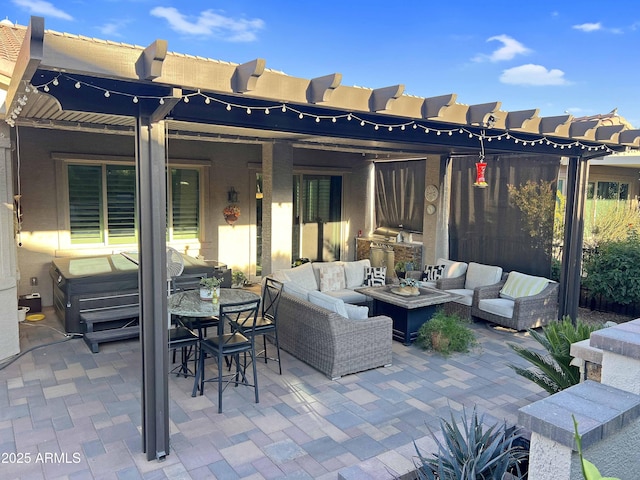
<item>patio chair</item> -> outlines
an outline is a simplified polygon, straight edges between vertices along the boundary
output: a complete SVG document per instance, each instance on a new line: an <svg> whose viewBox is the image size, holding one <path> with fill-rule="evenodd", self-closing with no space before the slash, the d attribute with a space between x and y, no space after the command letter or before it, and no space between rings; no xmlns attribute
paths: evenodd
<svg viewBox="0 0 640 480"><path fill-rule="evenodd" d="M234 386L243 385L254 388L255 396L255 402L259 404L259 397L257 371L255 359L255 328L260 299L245 302L220 305L219 321L233 325L244 324L248 337L241 333L237 328L230 333L224 333L224 328L218 330L217 335L201 339L198 366L194 384L193 397L198 390L202 396L204 390L204 384L208 382L216 382L218 386L218 412L222 414L222 395L225 388L232 383ZM205 378L205 361L207 356L215 357L217 362L217 375L208 379ZM235 372L225 373L223 369L223 361L226 359L235 365ZM251 383L245 374L250 363L253 374L253 383ZM246 355L251 356L248 362ZM244 356L240 361L240 354Z"/></svg>
<svg viewBox="0 0 640 480"><path fill-rule="evenodd" d="M177 320L169 331L169 348L173 353L173 363L176 364L176 353L178 349L181 351L181 359L179 364L170 371L170 373L176 373L176 377L182 375L186 377L195 375L199 338L198 334ZM188 363L192 358L194 361L194 371L189 369Z"/></svg>
<svg viewBox="0 0 640 480"><path fill-rule="evenodd" d="M261 314L256 320L255 328L251 328L251 325L239 324L232 324L232 328L236 329L245 336L263 336L263 350L256 352L256 358L263 358L266 364L269 360L278 361L279 373L282 374L280 350L278 338L277 325L277 313L280 296L283 288L283 283L268 276L264 282L261 301ZM269 357L267 347L267 336L276 349L276 357Z"/></svg>

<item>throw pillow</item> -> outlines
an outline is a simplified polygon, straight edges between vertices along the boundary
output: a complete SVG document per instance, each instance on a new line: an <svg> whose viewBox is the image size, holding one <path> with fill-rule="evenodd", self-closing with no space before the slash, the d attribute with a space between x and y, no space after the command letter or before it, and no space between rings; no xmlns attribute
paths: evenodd
<svg viewBox="0 0 640 480"><path fill-rule="evenodd" d="M323 266L320 270L320 292L334 291L344 289L346 285L345 280L344 270L343 266L334 265L330 266Z"/></svg>
<svg viewBox="0 0 640 480"><path fill-rule="evenodd" d="M510 272L504 285L499 294L501 298L513 300L516 298L535 295L543 291L549 282L546 278L527 275L514 271Z"/></svg>
<svg viewBox="0 0 640 480"><path fill-rule="evenodd" d="M374 286L385 285L386 267L367 267L365 274L365 286Z"/></svg>
<svg viewBox="0 0 640 480"><path fill-rule="evenodd" d="M444 272L445 266L444 264L440 265L425 265L425 267L421 279L423 281L435 281L442 278Z"/></svg>

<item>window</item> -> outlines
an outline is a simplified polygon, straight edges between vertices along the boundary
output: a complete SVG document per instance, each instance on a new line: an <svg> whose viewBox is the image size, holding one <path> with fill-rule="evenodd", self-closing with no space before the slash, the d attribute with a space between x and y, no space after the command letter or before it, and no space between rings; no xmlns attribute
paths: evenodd
<svg viewBox="0 0 640 480"><path fill-rule="evenodd" d="M113 245L137 243L137 235L136 174L134 165L108 165L68 164L69 211L70 239L72 244L98 244ZM169 185L168 197L171 201L167 208L169 240L178 239L190 239L199 237L200 215L200 190L199 181L200 173L197 169L171 168L171 181Z"/></svg>
<svg viewBox="0 0 640 480"><path fill-rule="evenodd" d="M629 184L617 182L589 182L587 188L587 199L592 199L595 197L596 199L615 200L627 200L629 193Z"/></svg>

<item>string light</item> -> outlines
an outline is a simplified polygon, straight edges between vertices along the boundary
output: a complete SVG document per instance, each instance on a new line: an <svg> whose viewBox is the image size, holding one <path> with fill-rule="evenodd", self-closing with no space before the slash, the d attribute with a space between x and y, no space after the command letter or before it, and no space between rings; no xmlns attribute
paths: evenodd
<svg viewBox="0 0 640 480"><path fill-rule="evenodd" d="M521 144L526 147L545 144L554 148L566 148L577 147L587 151L602 150L608 153L615 152L606 145L593 146L585 145L579 141L571 142L556 142L544 136L534 140L519 138L508 132L491 136L484 133L480 134L463 127L447 128L440 129L420 124L419 121L413 120L398 124L389 124L373 122L360 117L351 111L341 115L320 115L308 113L285 104L259 107L232 103L203 93L198 88L197 92L184 95L182 99L184 103L190 103L190 97L199 96L204 97L204 103L208 105L215 103L223 105L227 111L231 111L234 107L244 109L246 114L250 114L255 110L261 110L268 116L272 108L279 108L282 113L293 112L301 121L307 116L313 118L316 123L320 123L324 118L336 124L340 118L348 121L357 120L363 128L369 124L378 132L382 127L391 132L398 128L404 132L409 125L414 130L421 128L426 135L434 132L439 136L444 133L451 137L455 134L465 135L470 139L481 138L489 142L493 140L500 141L510 141L516 144ZM79 89L83 86L102 91L105 98L109 98L115 95L120 96L130 97L133 103L138 103L140 99L155 99L161 104L165 104L165 96L140 96L129 93L110 90L84 82L67 74L59 73L49 81L38 85L30 85L25 88L25 92L51 92L51 86L59 86L62 79L74 82L75 89ZM14 111L11 118L5 119L8 124L14 124L18 114ZM25 104L18 100L19 105L26 105L26 96L23 96Z"/></svg>

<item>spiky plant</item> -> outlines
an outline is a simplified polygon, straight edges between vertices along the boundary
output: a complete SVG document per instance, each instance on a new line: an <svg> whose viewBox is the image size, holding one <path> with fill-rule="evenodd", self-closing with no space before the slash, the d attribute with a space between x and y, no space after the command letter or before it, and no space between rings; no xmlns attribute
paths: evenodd
<svg viewBox="0 0 640 480"><path fill-rule="evenodd" d="M508 364L516 373L530 380L551 394L556 393L571 386L579 383L580 379L579 367L571 365L572 357L570 353L571 344L590 338L592 332L601 328L601 325L592 325L584 323L578 320L575 325L567 315L561 321L552 323L542 328L541 333L532 329L528 330L529 334L544 348L547 353L543 354L516 344L508 343L509 347L522 358L531 364L534 368L526 369L513 364Z"/></svg>
<svg viewBox="0 0 640 480"><path fill-rule="evenodd" d="M518 429L497 424L487 427L484 423L484 416L479 418L475 406L471 418L467 418L466 410L463 410L462 421L463 427L462 431L451 413L451 423L441 418L440 425L443 441L441 441L430 431L438 447L438 453L429 458L423 455L414 443L418 457L416 464L418 480L471 480L502 479L506 472L515 472L520 479L520 465L528 458L528 450L522 447L522 435Z"/></svg>

